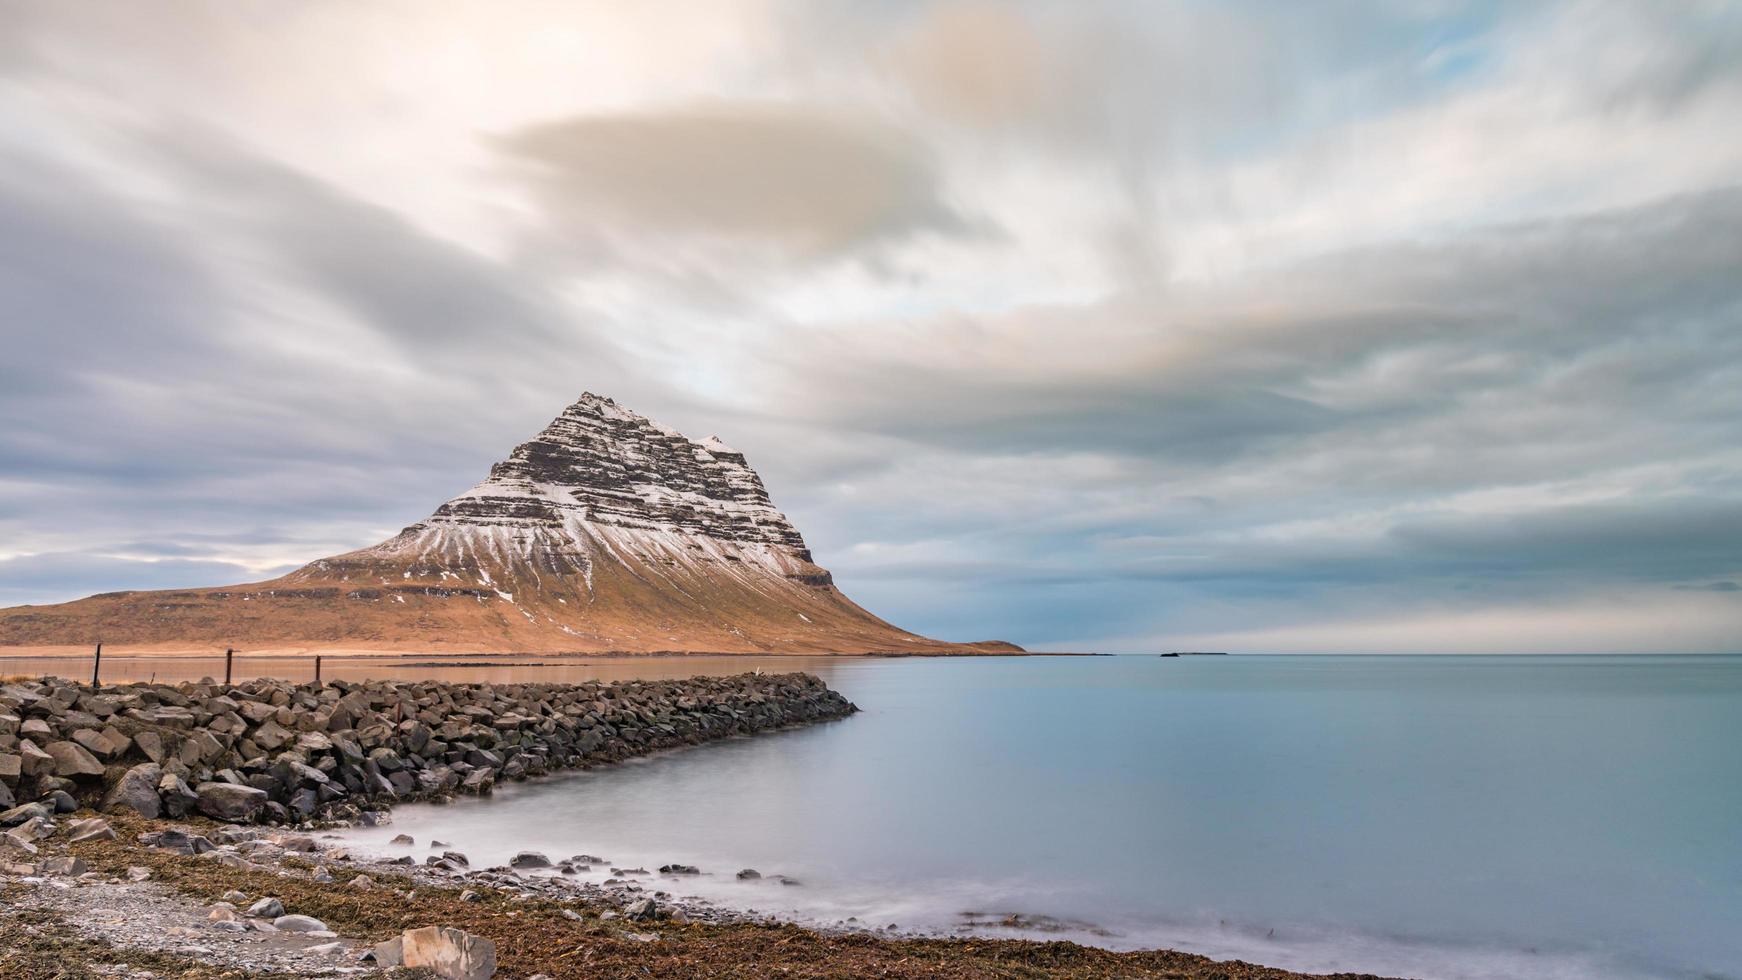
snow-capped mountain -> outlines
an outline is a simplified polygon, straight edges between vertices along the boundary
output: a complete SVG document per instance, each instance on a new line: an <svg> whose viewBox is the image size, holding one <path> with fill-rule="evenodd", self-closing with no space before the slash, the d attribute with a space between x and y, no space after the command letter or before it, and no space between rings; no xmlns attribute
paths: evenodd
<svg viewBox="0 0 1742 980"><path fill-rule="evenodd" d="M900 630L864 611L838 590L742 456L714 437L698 442L589 392L491 470L488 478L381 544L310 563L280 579L230 588L105 594L71 603L0 611L0 646L82 646L102 638L107 644L156 649L326 649L447 651L973 652L1014 649L1005 644L946 644Z"/></svg>

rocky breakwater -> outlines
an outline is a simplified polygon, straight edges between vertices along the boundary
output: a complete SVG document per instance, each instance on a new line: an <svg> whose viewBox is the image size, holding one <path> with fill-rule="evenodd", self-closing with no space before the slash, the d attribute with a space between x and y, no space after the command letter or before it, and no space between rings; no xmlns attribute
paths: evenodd
<svg viewBox="0 0 1742 980"><path fill-rule="evenodd" d="M680 681L505 685L386 681L297 684L266 679L236 684L131 684L93 689L58 679L0 685L0 825L12 826L76 809L81 800L109 809L127 808L149 818L201 815L225 822L294 824L353 821L396 801L489 793L495 784L565 768L603 764L669 748L843 717L858 709L815 677L793 673L703 677Z"/></svg>

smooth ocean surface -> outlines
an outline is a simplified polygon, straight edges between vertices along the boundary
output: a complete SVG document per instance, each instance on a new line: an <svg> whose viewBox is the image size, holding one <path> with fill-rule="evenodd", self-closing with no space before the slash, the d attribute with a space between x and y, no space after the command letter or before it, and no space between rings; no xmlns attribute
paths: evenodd
<svg viewBox="0 0 1742 980"><path fill-rule="evenodd" d="M780 659L774 665L815 671L861 706L862 715L811 729L701 747L619 767L503 787L492 800L398 808L393 826L353 834L360 843L383 850L394 833L449 840L478 866L503 862L518 849L600 854L621 865L696 864L711 874L667 888L815 920L958 931L962 912L1039 914L1095 927L1068 936L1115 947L1163 945L1311 971L1350 970L1424 977L1742 977L1742 657L1362 657L1143 657L862 660ZM735 881L739 867L797 876L804 887Z"/></svg>

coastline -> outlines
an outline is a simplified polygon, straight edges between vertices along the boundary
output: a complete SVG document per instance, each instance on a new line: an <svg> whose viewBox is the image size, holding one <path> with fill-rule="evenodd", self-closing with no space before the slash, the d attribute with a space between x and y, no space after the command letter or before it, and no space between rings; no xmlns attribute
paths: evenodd
<svg viewBox="0 0 1742 980"><path fill-rule="evenodd" d="M109 935L76 913L83 888L107 902L134 902L171 942L159 955L194 953L190 970L220 969L198 959L212 944L200 926L166 924L229 892L272 893L318 918L343 941L378 941L406 923L452 925L492 938L518 976L591 976L618 971L679 977L705 971L759 975L772 957L792 960L782 971L793 975L1004 976L1015 966L1032 976L1124 976L1293 978L1304 975L1164 950L1118 953L1068 942L994 938L946 938L818 928L670 896L684 874L570 884L560 872L527 874L504 868L475 870L441 853L369 862L321 831L389 821L392 803L491 790L496 777L518 780L559 769L602 765L704 742L844 717L856 709L820 682L804 675L745 675L676 681L567 685L450 685L436 682L345 684L123 685L93 693L71 683L0 687L0 744L32 761L6 784L44 801L7 809L3 882L12 919L24 913L31 928L67 934L60 946L102 962L126 936ZM748 714L749 722L713 731L682 727L645 708L648 698L657 704ZM508 736L486 747L424 749L448 762L406 773L416 754L391 762L425 722L441 722L424 738L477 745L499 731ZM468 696L524 706L533 692L557 706L536 726L524 716L479 715ZM396 692L442 704L469 719L457 727L428 711L375 715ZM147 709L136 701L106 717L103 729L76 728L100 711L144 694L189 705ZM318 772L336 787L361 774L361 788L312 794L319 809L303 812ZM68 735L51 754L23 752L29 734ZM281 737L275 757L241 761L239 770L212 770ZM248 774L241 783L200 782L190 799L191 777ZM5 922L0 930L26 957L34 947ZM107 764L89 765L78 750L111 747ZM30 961L0 962L20 977L34 976ZM458 780L430 774L444 765L470 769ZM589 965L580 973L569 960L583 949ZM359 761L347 747L354 733L357 749L374 742ZM379 699L361 712L354 694ZM605 715L590 705L622 701ZM350 963L360 948L343 947Z"/></svg>
<svg viewBox="0 0 1742 980"><path fill-rule="evenodd" d="M223 825L198 818L178 824L123 814L104 821L113 835L70 843L59 833L42 840L42 854L67 872L0 879L0 972L24 980L103 975L142 976L116 965L203 980L235 975L236 970L273 976L380 975L368 958L376 944L426 924L452 928L491 943L501 978L569 980L604 976L981 977L1083 978L1116 976L1189 980L1383 980L1368 974L1311 975L1167 950L1116 952L1070 943L1022 939L880 936L860 931L819 929L669 899L667 878L615 890L566 886L560 878L530 877L505 868L449 875L412 863L365 860L317 836ZM273 925L273 917L248 913L261 900L276 901L290 917L311 917L319 931L300 933Z"/></svg>

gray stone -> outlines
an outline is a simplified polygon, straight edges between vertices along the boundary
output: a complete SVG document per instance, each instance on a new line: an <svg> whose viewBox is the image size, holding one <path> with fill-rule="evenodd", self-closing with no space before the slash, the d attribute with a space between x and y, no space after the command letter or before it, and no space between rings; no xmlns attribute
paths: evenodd
<svg viewBox="0 0 1742 980"><path fill-rule="evenodd" d="M31 818L7 831L7 835L16 839L29 841L42 840L54 835L56 828L55 824L46 817L38 815Z"/></svg>
<svg viewBox="0 0 1742 980"><path fill-rule="evenodd" d="M135 745L146 758L152 762L160 764L163 760L163 747L161 737L154 732L147 731L136 734L133 740Z"/></svg>
<svg viewBox="0 0 1742 980"><path fill-rule="evenodd" d="M98 759L107 760L116 754L117 748L111 740L101 732L87 728L74 731L70 738Z"/></svg>
<svg viewBox="0 0 1742 980"><path fill-rule="evenodd" d="M651 898L645 898L626 906L623 910L623 916L633 921L651 921L659 918L659 907Z"/></svg>
<svg viewBox="0 0 1742 980"><path fill-rule="evenodd" d="M75 822L69 827L70 839L71 843L78 843L94 840L117 840L117 834L106 820L99 818L92 818Z"/></svg>
<svg viewBox="0 0 1742 980"><path fill-rule="evenodd" d="M214 819L231 822L241 822L249 820L267 803L268 793L255 787L213 782L206 782L196 787L197 805L200 812Z"/></svg>
<svg viewBox="0 0 1742 980"><path fill-rule="evenodd" d="M246 911L249 916L274 919L285 914L285 910L281 901L273 896L261 899L250 906Z"/></svg>
<svg viewBox="0 0 1742 980"><path fill-rule="evenodd" d="M272 924L278 931L303 933L326 932L330 931L325 923L312 917L301 915L281 915L273 920Z"/></svg>
<svg viewBox="0 0 1742 980"><path fill-rule="evenodd" d="M158 793L162 802L165 815L172 819L180 819L194 811L198 803L198 794L179 776L173 773L165 773L158 784Z"/></svg>
<svg viewBox="0 0 1742 980"><path fill-rule="evenodd" d="M36 857L38 853L38 849L32 841L25 837L15 836L11 833L0 834L0 863L27 862Z"/></svg>
<svg viewBox="0 0 1742 980"><path fill-rule="evenodd" d="M90 869L82 859L68 855L60 855L47 858L41 862L40 867L44 873L69 877L75 877L85 873Z"/></svg>
<svg viewBox="0 0 1742 980"><path fill-rule="evenodd" d="M531 869L548 868L552 866L552 862L543 854L538 852L524 851L517 854L509 861L510 867L517 869Z"/></svg>
<svg viewBox="0 0 1742 980"><path fill-rule="evenodd" d="M19 743L19 752L23 776L37 776L52 773L55 765L55 759L45 752L27 737Z"/></svg>
<svg viewBox="0 0 1742 980"><path fill-rule="evenodd" d="M45 819L53 814L53 808L40 802L21 805L0 813L0 827L16 827L34 819Z"/></svg>
<svg viewBox="0 0 1742 980"><path fill-rule="evenodd" d="M94 778L103 776L104 766L92 754L79 744L69 741L55 741L48 744L43 750L54 760L54 774L69 778Z"/></svg>
<svg viewBox="0 0 1742 980"><path fill-rule="evenodd" d="M129 809L148 819L157 819L162 815L163 803L159 795L159 785L163 777L162 768L155 763L146 762L135 766L128 770L104 798L102 805L104 810Z"/></svg>

